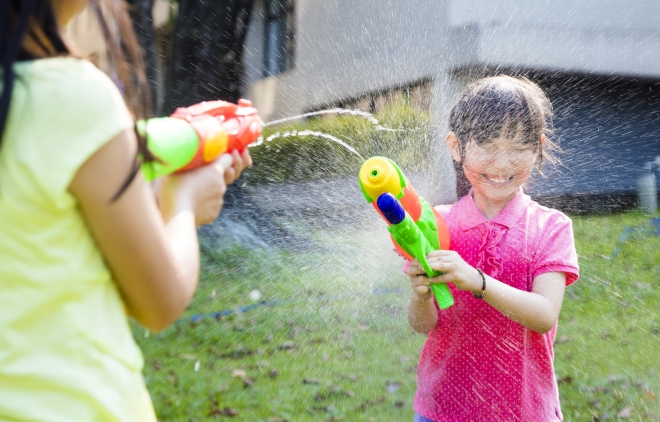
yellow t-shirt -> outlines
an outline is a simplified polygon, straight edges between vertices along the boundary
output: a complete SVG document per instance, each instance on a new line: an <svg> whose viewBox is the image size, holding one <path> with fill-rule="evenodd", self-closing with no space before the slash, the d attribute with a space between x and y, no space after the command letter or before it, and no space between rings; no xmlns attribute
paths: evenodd
<svg viewBox="0 0 660 422"><path fill-rule="evenodd" d="M118 290L99 250L81 215L76 198L68 192L68 186L80 166L109 140L133 124L119 91L108 77L87 61L71 58L52 58L14 64L16 79L7 123L0 147L0 420L41 421L155 421L154 411L141 374L143 358L132 337Z"/></svg>

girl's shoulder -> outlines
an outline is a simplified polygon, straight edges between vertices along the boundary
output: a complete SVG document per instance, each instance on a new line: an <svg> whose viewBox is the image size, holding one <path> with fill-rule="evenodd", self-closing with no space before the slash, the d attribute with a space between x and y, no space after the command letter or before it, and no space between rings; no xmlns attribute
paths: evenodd
<svg viewBox="0 0 660 422"><path fill-rule="evenodd" d="M107 103L114 104L119 103L123 105L123 100L117 87L108 76L87 60L70 57L57 57L17 63L13 68L17 75L17 84L24 85L29 96L39 96L40 101L45 104L50 103L49 99L58 102L60 106L66 108L68 104L77 105L92 102L103 104Z"/></svg>
<svg viewBox="0 0 660 422"><path fill-rule="evenodd" d="M443 204L437 205L433 207L442 217L443 219L447 219L450 215L454 217L461 213L461 209L464 209L466 205L465 202L468 200L467 195L458 199L459 200L452 204Z"/></svg>
<svg viewBox="0 0 660 422"><path fill-rule="evenodd" d="M508 227L517 227L525 232L532 231L539 233L550 232L563 229L572 231L572 219L560 211L540 204L531 199L528 195L521 193L518 197L514 198L497 217L491 221L502 224ZM449 226L475 227L486 221L477 209L469 195L466 195L453 204L447 205L439 205L434 208Z"/></svg>
<svg viewBox="0 0 660 422"><path fill-rule="evenodd" d="M16 157L46 192L58 198L65 192L74 174L89 157L119 133L133 127L133 120L117 87L107 76L87 60L63 57L37 60L19 63L14 67L16 82L12 96L10 113L6 128L8 143Z"/></svg>
<svg viewBox="0 0 660 422"><path fill-rule="evenodd" d="M62 134L62 138L68 143L72 137L86 138L88 132L104 132L106 127L115 134L124 128L132 126L132 118L118 88L108 76L87 60L70 57L57 57L18 63L14 68L17 76L15 90L12 100L12 108L26 112L21 114L33 116L30 121L30 126L43 125L53 135Z"/></svg>
<svg viewBox="0 0 660 422"><path fill-rule="evenodd" d="M559 226L565 226L572 227L572 222L571 218L559 210L542 205L532 200L528 204L528 218L530 222L532 222L539 227L547 229L552 229Z"/></svg>
<svg viewBox="0 0 660 422"><path fill-rule="evenodd" d="M433 207L443 218L447 216L450 213L451 209L457 204L452 204L448 205L445 204L441 205L437 205Z"/></svg>
<svg viewBox="0 0 660 422"><path fill-rule="evenodd" d="M30 78L42 78L46 80L50 78L66 80L72 78L80 78L81 82L91 79L107 79L107 76L95 66L87 60L68 56L69 57L55 57L25 61L17 62L14 65L14 71L18 74Z"/></svg>

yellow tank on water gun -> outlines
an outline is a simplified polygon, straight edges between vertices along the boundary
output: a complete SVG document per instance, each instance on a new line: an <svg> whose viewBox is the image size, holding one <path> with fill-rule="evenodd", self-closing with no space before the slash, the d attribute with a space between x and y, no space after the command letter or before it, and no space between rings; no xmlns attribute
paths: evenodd
<svg viewBox="0 0 660 422"><path fill-rule="evenodd" d="M359 173L359 181L362 192L367 202L371 203L388 224L388 229L395 247L400 254L409 260L417 259L430 278L442 274L432 270L426 260L426 256L432 251L442 249L449 249L450 245L449 231L444 221L437 211L421 198L417 194L398 166L390 159L383 157L372 157L364 162ZM454 299L446 283L433 283L431 288L441 309L446 309L454 304Z"/></svg>

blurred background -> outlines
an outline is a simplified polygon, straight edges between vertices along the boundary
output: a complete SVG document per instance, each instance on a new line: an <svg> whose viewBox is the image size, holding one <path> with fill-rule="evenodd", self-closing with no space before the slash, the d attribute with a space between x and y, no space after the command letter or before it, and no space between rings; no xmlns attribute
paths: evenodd
<svg viewBox="0 0 660 422"><path fill-rule="evenodd" d="M637 211L640 179L646 182L657 201L655 176L660 154L660 3L656 0L405 0L130 0L136 31L144 48L156 116L201 101L251 99L266 123L293 118L264 128L264 143L251 149L255 163L228 192L222 215L213 225L202 227L203 273L195 300L183 319L158 337L133 328L145 353L147 382L161 420L203 420L221 417L275 422L306 420L410 420L416 361L425 337L411 333L404 318L409 293L399 258L392 252L385 226L360 194L356 175L364 158L381 154L395 159L422 197L434 204L451 203L468 191L465 179L454 166L444 144L449 110L467 84L486 75L524 75L544 87L555 109L555 139L563 150L562 165L548 167L527 189L535 200L569 213L573 220L581 270L581 281L568 288L557 335L555 367L566 421L659 420L660 289L660 222L653 208ZM107 67L93 16L85 11L66 29L78 47L102 68ZM359 110L371 116L337 113L303 115L335 108ZM329 135L355 148L360 157L330 139Z"/></svg>
<svg viewBox="0 0 660 422"><path fill-rule="evenodd" d="M288 0L198 1L132 0L135 26L145 49L157 114L170 114L176 107L214 98L236 101L241 96L252 100L265 121L333 107L356 109L376 113L404 96L415 109L432 114L430 124L439 142L433 174L442 187L426 194L436 203L455 201L453 168L441 141L446 132L448 111L466 85L487 74L525 75L545 88L556 110L556 136L565 153L562 157L563 165L530 190L543 203L577 211L584 209L596 210L634 205L636 180L646 164L660 154L660 3L650 0L606 1L452 1L345 1ZM83 50L94 52L93 21L85 12L68 28Z"/></svg>

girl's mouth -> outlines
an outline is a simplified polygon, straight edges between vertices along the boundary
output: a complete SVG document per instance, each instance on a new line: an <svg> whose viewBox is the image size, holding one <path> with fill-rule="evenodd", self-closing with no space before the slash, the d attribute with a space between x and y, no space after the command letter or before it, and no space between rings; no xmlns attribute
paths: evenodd
<svg viewBox="0 0 660 422"><path fill-rule="evenodd" d="M508 183L513 180L514 176L515 175L512 175L508 177L504 177L500 175L498 176L490 176L484 173L482 173L482 178L491 184L498 185L504 185Z"/></svg>

